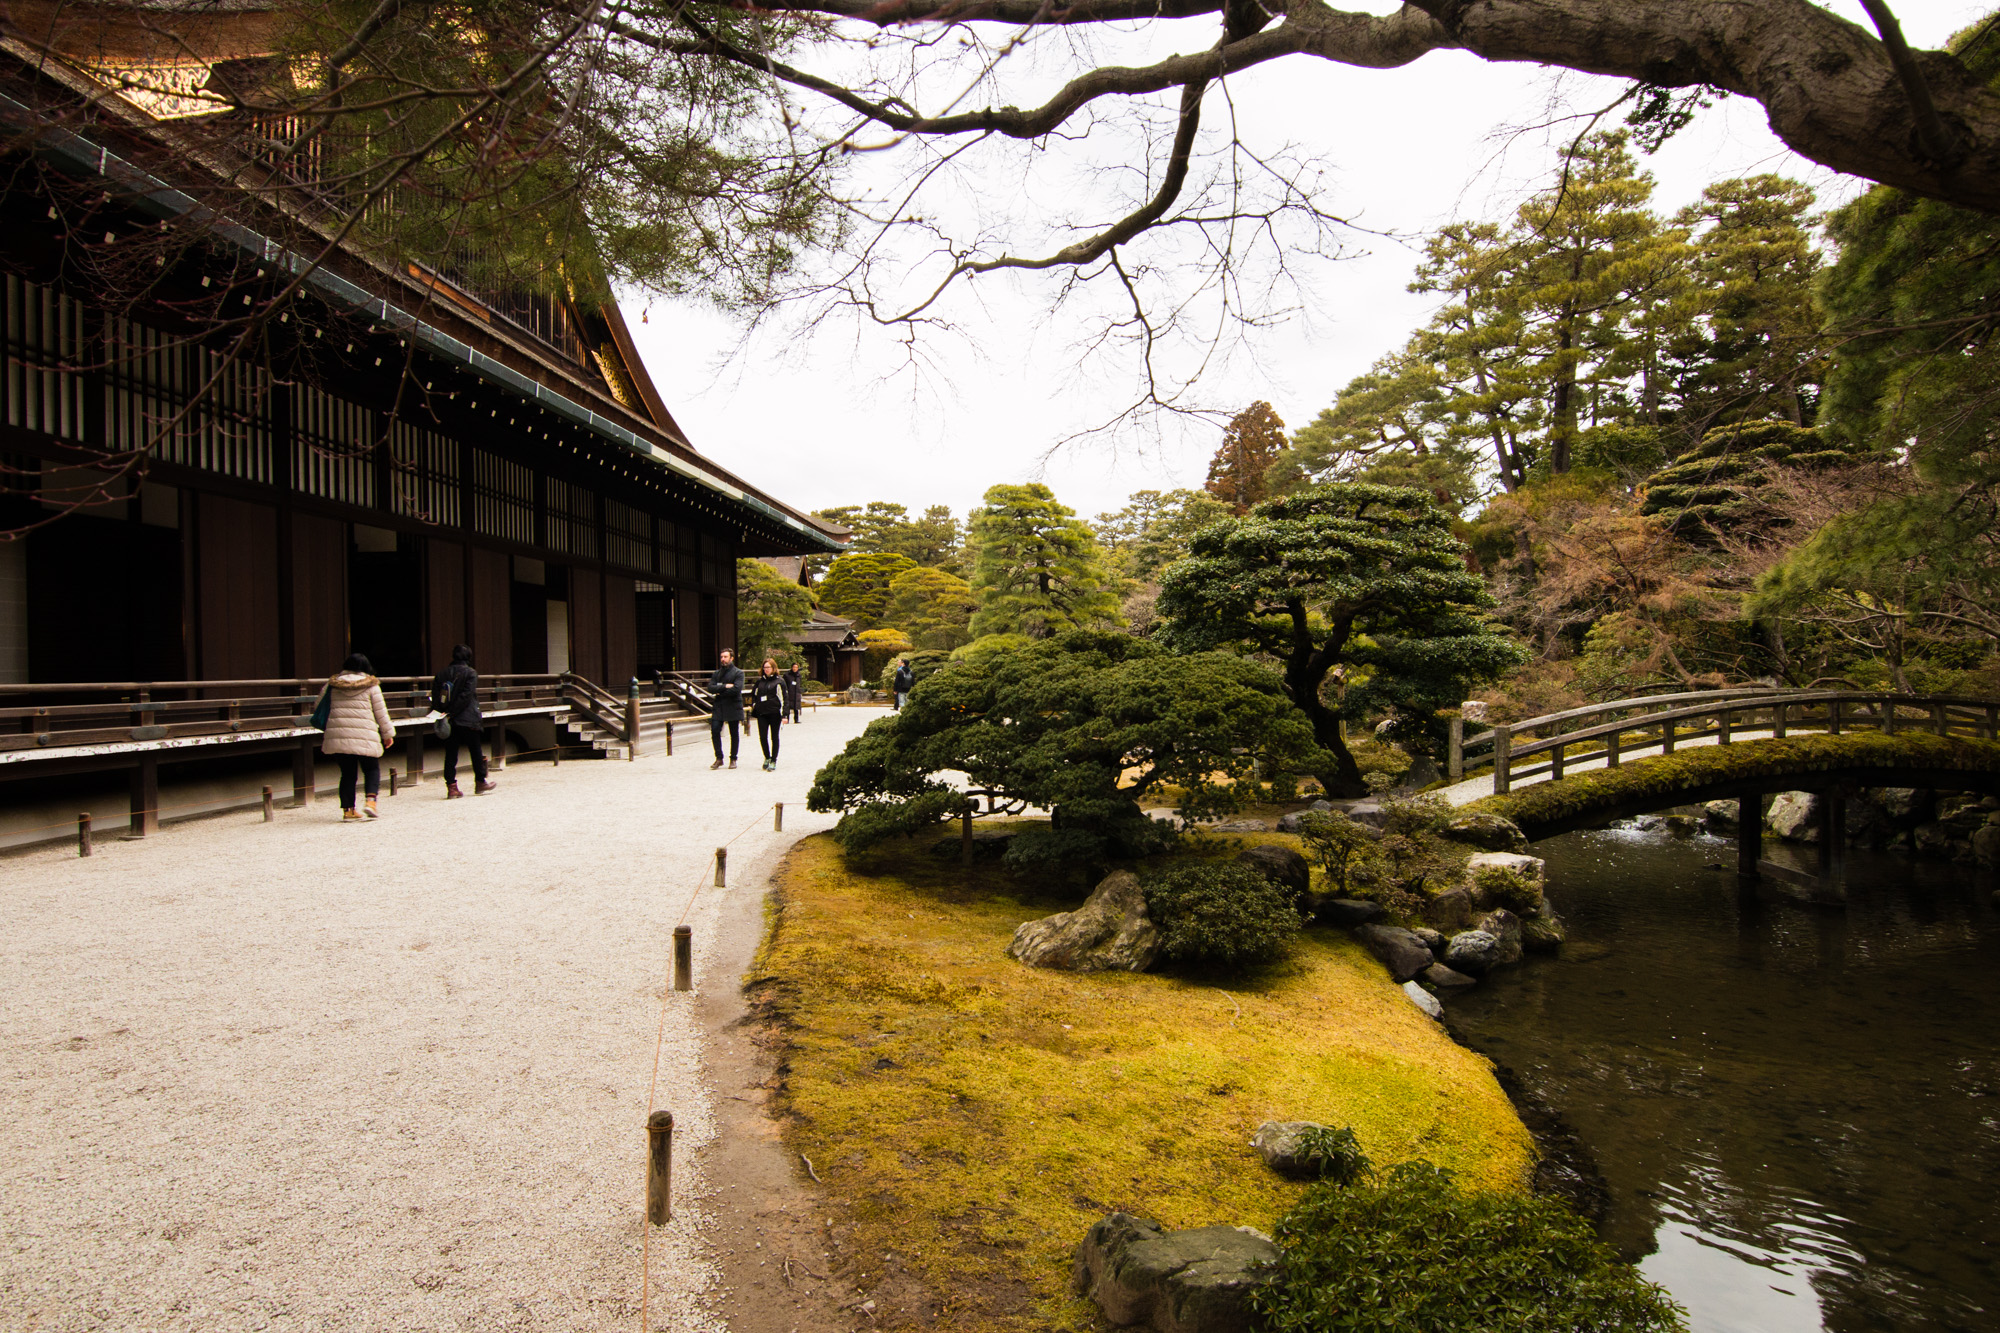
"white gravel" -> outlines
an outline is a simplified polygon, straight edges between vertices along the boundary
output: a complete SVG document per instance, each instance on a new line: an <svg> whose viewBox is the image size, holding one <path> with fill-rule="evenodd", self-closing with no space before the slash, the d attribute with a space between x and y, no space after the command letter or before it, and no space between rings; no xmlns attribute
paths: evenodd
<svg viewBox="0 0 2000 1333"><path fill-rule="evenodd" d="M803 807L813 770L881 711L827 708L786 733L783 767L760 772L753 737L738 771L709 772L706 736L685 732L677 756L512 767L495 795L446 803L437 777L384 802L381 821L344 826L332 801L264 825L255 812L172 828L143 844L104 838L90 860L53 847L0 860L0 1078L0 1328L15 1330L639 1330L645 1119L672 930L718 846L733 837L729 894L760 893L781 849L831 821ZM657 1104L676 1113L677 1220L651 1237L653 1327L688 1332L718 1327L698 1298L716 1280L700 1237L713 1224L716 1183L700 1179L696 1155L713 1125L691 995L669 995ZM693 909L698 985L737 984L706 973L703 950L721 893L704 887ZM770 806L785 802L785 832L771 831Z"/></svg>

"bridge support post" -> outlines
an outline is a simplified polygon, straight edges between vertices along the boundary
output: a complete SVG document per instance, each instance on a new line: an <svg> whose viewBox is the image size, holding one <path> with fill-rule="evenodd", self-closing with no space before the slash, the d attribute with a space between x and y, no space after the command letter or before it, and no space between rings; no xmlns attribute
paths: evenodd
<svg viewBox="0 0 2000 1333"><path fill-rule="evenodd" d="M1506 723L1492 727L1493 745L1493 788L1495 794L1507 794L1510 790L1510 763L1511 729Z"/></svg>
<svg viewBox="0 0 2000 1333"><path fill-rule="evenodd" d="M1762 854L1763 826L1762 797L1753 794L1739 797L1738 820L1739 825L1737 867L1739 877L1753 880L1759 877L1758 865Z"/></svg>
<svg viewBox="0 0 2000 1333"><path fill-rule="evenodd" d="M1823 885L1830 889L1844 888L1844 857L1846 838L1846 792L1837 788L1822 794L1818 825L1819 836L1818 867Z"/></svg>
<svg viewBox="0 0 2000 1333"><path fill-rule="evenodd" d="M128 837L145 838L157 832L159 824L159 800L157 759L148 753L140 757L132 773L130 783L130 820Z"/></svg>

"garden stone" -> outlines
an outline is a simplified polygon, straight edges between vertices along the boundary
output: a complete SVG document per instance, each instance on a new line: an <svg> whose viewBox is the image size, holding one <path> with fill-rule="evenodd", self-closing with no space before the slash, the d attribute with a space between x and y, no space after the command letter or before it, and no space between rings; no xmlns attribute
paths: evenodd
<svg viewBox="0 0 2000 1333"><path fill-rule="evenodd" d="M1416 935L1406 929L1378 924L1369 924L1355 928L1352 934L1389 969L1392 979L1399 983L1409 980L1434 961L1430 951Z"/></svg>
<svg viewBox="0 0 2000 1333"><path fill-rule="evenodd" d="M1276 825L1276 831L1296 835L1302 831L1302 817L1308 813L1326 813L1332 811L1334 807L1324 799L1315 801L1303 811L1290 812L1280 817Z"/></svg>
<svg viewBox="0 0 2000 1333"><path fill-rule="evenodd" d="M1274 845L1263 845L1244 850L1236 859L1262 874L1273 883L1289 892L1295 905L1310 895L1311 875L1310 868L1304 857L1294 848Z"/></svg>
<svg viewBox="0 0 2000 1333"><path fill-rule="evenodd" d="M1419 979L1430 986L1443 989L1449 989L1473 986L1477 984L1477 979L1455 970L1442 963L1436 963L1419 974Z"/></svg>
<svg viewBox="0 0 2000 1333"><path fill-rule="evenodd" d="M1438 931L1427 927L1411 927L1411 932L1418 937L1431 952L1435 956L1440 953L1447 943L1447 937Z"/></svg>
<svg viewBox="0 0 2000 1333"><path fill-rule="evenodd" d="M1477 700L1467 700L1462 702L1459 711L1463 721L1484 723L1488 721L1490 705L1487 701Z"/></svg>
<svg viewBox="0 0 2000 1333"><path fill-rule="evenodd" d="M1324 924L1342 928L1364 925L1382 920L1388 914L1380 904L1364 900L1337 898L1317 899L1312 908L1316 920Z"/></svg>
<svg viewBox="0 0 2000 1333"><path fill-rule="evenodd" d="M1350 803L1345 811L1352 820L1375 828L1383 828L1386 824L1386 815L1379 800L1371 798L1364 798Z"/></svg>
<svg viewBox="0 0 2000 1333"><path fill-rule="evenodd" d="M1496 964L1511 964L1519 961L1522 955L1523 929L1521 919L1511 911L1500 909L1486 913L1474 922L1474 930L1493 936L1499 945L1494 956Z"/></svg>
<svg viewBox="0 0 2000 1333"><path fill-rule="evenodd" d="M1222 822L1204 826L1206 831L1220 833L1269 832L1269 826L1264 821L1251 819Z"/></svg>
<svg viewBox="0 0 2000 1333"><path fill-rule="evenodd" d="M1439 1000L1415 980L1403 982L1402 990L1409 999L1433 1019L1441 1019L1443 1015L1443 1007Z"/></svg>
<svg viewBox="0 0 2000 1333"><path fill-rule="evenodd" d="M1269 1121L1260 1125L1250 1143L1267 1165L1280 1174L1293 1179L1318 1179L1319 1165L1304 1154L1304 1136L1310 1131L1329 1128L1315 1122L1292 1121L1282 1122Z"/></svg>
<svg viewBox="0 0 2000 1333"><path fill-rule="evenodd" d="M1151 1221L1116 1212L1092 1225L1077 1252L1072 1278L1072 1293L1094 1299L1113 1326L1149 1325L1159 1333L1245 1333L1252 1327L1251 1294L1275 1280L1280 1254L1269 1238L1246 1227L1214 1226L1170 1232Z"/></svg>
<svg viewBox="0 0 2000 1333"><path fill-rule="evenodd" d="M1906 828L1925 821L1928 817L1933 795L1929 790L1909 787L1874 788L1870 793L1873 802L1895 823Z"/></svg>
<svg viewBox="0 0 2000 1333"><path fill-rule="evenodd" d="M1821 798L1817 794L1802 792L1784 792L1777 796L1766 815L1766 826L1776 836L1789 841L1809 843L1817 841L1819 836L1819 815Z"/></svg>
<svg viewBox="0 0 2000 1333"><path fill-rule="evenodd" d="M1497 955L1500 949L1500 941L1490 934L1479 930L1466 930L1454 936L1447 947L1444 962L1451 970L1475 976L1481 976L1498 964Z"/></svg>
<svg viewBox="0 0 2000 1333"><path fill-rule="evenodd" d="M1522 830L1509 819L1485 813L1473 812L1457 816L1442 831L1441 836L1448 840L1470 845L1486 851L1519 852L1529 844Z"/></svg>
<svg viewBox="0 0 2000 1333"><path fill-rule="evenodd" d="M1545 901L1540 911L1532 916L1524 917L1521 922L1521 945L1526 950L1540 952L1552 952L1560 948L1566 941L1566 930L1555 911Z"/></svg>
<svg viewBox="0 0 2000 1333"><path fill-rule="evenodd" d="M1733 834L1739 829L1739 802L1725 799L1707 802L1703 807L1702 823L1707 830L1716 834Z"/></svg>
<svg viewBox="0 0 2000 1333"><path fill-rule="evenodd" d="M1461 883L1476 910L1486 910L1498 905L1499 900L1492 887L1481 885L1481 872L1506 872L1527 882L1528 899L1521 907L1540 903L1546 886L1546 863L1543 859L1518 853L1502 852L1475 853L1467 862Z"/></svg>
<svg viewBox="0 0 2000 1333"><path fill-rule="evenodd" d="M1470 890L1464 887L1456 887L1439 893L1427 901L1422 910L1425 920L1435 929L1449 933L1468 928L1473 914L1473 900Z"/></svg>
<svg viewBox="0 0 2000 1333"><path fill-rule="evenodd" d="M1006 953L1030 966L1081 972L1120 970L1142 972L1157 958L1161 945L1160 933L1147 914L1144 893L1136 876L1131 871L1117 871L1103 879L1080 909L1023 923L1016 931Z"/></svg>
<svg viewBox="0 0 2000 1333"><path fill-rule="evenodd" d="M1972 835L1970 844L1978 864L1989 868L2000 867L2000 825L1989 823L1976 830Z"/></svg>
<svg viewBox="0 0 2000 1333"><path fill-rule="evenodd" d="M1431 756L1419 753L1411 756L1411 763L1399 780L1399 786L1407 790L1420 791L1441 781L1443 776Z"/></svg>
<svg viewBox="0 0 2000 1333"><path fill-rule="evenodd" d="M1679 837L1690 837L1699 831L1699 821L1693 816L1682 814L1671 814L1664 817L1664 825L1668 832Z"/></svg>
<svg viewBox="0 0 2000 1333"><path fill-rule="evenodd" d="M1940 822L1932 821L1917 826L1914 831L1914 844L1917 855L1927 858L1944 859L1950 855L1950 834Z"/></svg>

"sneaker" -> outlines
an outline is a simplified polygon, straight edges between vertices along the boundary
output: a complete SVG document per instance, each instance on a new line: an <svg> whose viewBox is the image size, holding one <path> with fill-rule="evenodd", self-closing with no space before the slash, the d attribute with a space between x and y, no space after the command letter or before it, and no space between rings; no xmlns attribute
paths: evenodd
<svg viewBox="0 0 2000 1333"><path fill-rule="evenodd" d="M376 797L371 796L365 799L365 814L368 819L374 819L379 818L379 811Z"/></svg>
<svg viewBox="0 0 2000 1333"><path fill-rule="evenodd" d="M722 769L724 761L718 757L711 764L711 771Z"/></svg>
<svg viewBox="0 0 2000 1333"><path fill-rule="evenodd" d="M728 768L734 770L737 766L737 759L733 757L728 762Z"/></svg>
<svg viewBox="0 0 2000 1333"><path fill-rule="evenodd" d="M359 821L362 817L358 810L351 808L345 808L342 813L342 818L343 822L352 821Z"/></svg>

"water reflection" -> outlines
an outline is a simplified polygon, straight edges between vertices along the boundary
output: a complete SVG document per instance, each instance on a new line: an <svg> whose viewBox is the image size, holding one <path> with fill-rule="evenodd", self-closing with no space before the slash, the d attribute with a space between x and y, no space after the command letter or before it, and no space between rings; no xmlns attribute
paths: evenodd
<svg viewBox="0 0 2000 1333"><path fill-rule="evenodd" d="M1537 846L1573 939L1562 960L1531 962L1450 1003L1455 1029L1515 1071L1568 1117L1594 1154L1613 1194L1605 1237L1688 1305L1696 1331L1992 1330L2000 1325L2000 1063L1992 1036L2000 1010L2000 928L1988 896L1992 884L1965 869L1857 854L1849 858L1850 903L1838 910L1742 899L1730 842L1609 831L1572 835Z"/></svg>

